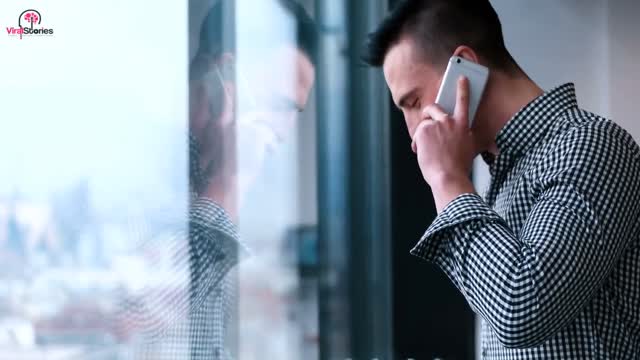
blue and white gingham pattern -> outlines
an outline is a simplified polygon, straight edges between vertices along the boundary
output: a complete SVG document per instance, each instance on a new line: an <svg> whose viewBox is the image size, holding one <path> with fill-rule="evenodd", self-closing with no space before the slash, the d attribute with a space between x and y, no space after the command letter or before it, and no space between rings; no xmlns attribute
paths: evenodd
<svg viewBox="0 0 640 360"><path fill-rule="evenodd" d="M640 201L640 150L630 135L612 122L578 108L573 84L566 84L540 96L515 115L497 135L498 156L494 159L486 154L492 176L491 184L484 199L474 194L462 194L447 206L412 250L412 254L437 264L463 294L471 307L482 319L482 359L640 359L640 250L639 229Z"/></svg>

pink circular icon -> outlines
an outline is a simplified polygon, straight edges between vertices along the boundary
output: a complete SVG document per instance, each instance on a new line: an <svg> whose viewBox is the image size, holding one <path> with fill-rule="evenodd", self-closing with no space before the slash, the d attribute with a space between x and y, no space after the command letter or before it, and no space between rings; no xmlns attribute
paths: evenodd
<svg viewBox="0 0 640 360"><path fill-rule="evenodd" d="M33 23L37 22L39 18L38 18L37 14L33 13L28 13L24 15L25 20L26 20L32 23Z"/></svg>

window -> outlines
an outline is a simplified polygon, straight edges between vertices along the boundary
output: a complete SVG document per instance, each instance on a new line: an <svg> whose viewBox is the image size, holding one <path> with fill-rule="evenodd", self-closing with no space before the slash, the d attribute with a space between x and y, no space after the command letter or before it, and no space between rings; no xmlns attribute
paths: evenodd
<svg viewBox="0 0 640 360"><path fill-rule="evenodd" d="M310 359L345 357L390 352L389 330L388 227L384 221L387 186L383 164L363 170L357 164L386 156L384 148L376 145L386 129L382 119L386 105L381 78L360 67L349 54L373 22L373 15L349 24L347 14L371 7L370 15L384 11L382 4L366 3L357 9L346 1L302 1L296 3L278 0L194 1L164 4L143 1L81 4L71 1L26 10L16 3L1 4L2 21L15 26L24 11L39 15L41 26L54 31L46 36L9 35L1 44L6 57L0 76L3 80L0 141L0 358L49 359L239 358ZM318 26L315 41L307 27L312 19ZM351 93L370 89L355 102Z"/></svg>

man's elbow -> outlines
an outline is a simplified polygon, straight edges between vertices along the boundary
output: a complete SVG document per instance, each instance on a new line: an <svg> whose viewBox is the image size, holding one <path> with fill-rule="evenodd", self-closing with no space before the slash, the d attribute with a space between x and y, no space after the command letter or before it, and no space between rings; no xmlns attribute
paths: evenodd
<svg viewBox="0 0 640 360"><path fill-rule="evenodd" d="M541 337L515 333L503 334L496 332L496 336L499 343L506 348L515 349L524 349L536 347L544 343L548 339Z"/></svg>
<svg viewBox="0 0 640 360"><path fill-rule="evenodd" d="M499 343L506 348L523 349L536 347L541 345L551 338L555 332L554 322L549 317L538 314L531 314L524 319L513 319L493 326L493 331Z"/></svg>

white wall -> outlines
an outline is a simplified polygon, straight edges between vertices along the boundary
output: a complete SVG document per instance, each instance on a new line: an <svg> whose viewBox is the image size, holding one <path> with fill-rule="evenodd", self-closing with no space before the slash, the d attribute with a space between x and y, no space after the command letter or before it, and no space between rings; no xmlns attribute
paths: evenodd
<svg viewBox="0 0 640 360"><path fill-rule="evenodd" d="M518 63L543 89L547 90L567 82L575 82L579 104L586 109L609 117L609 68L608 13L607 3L599 0L567 0L560 2L556 0L539 0L534 2L523 0L493 0L492 2L502 22L506 45ZM487 188L489 179L486 167L482 161L478 160L474 168L476 185L481 194Z"/></svg>
<svg viewBox="0 0 640 360"><path fill-rule="evenodd" d="M640 15L640 2L631 0L620 0L616 1L609 1L608 13L609 71L609 101L610 113L613 119L632 134L638 143L640 139L640 119L638 115L637 106L639 98L638 89L640 82L640 70L637 66L640 58L640 24L636 21Z"/></svg>

